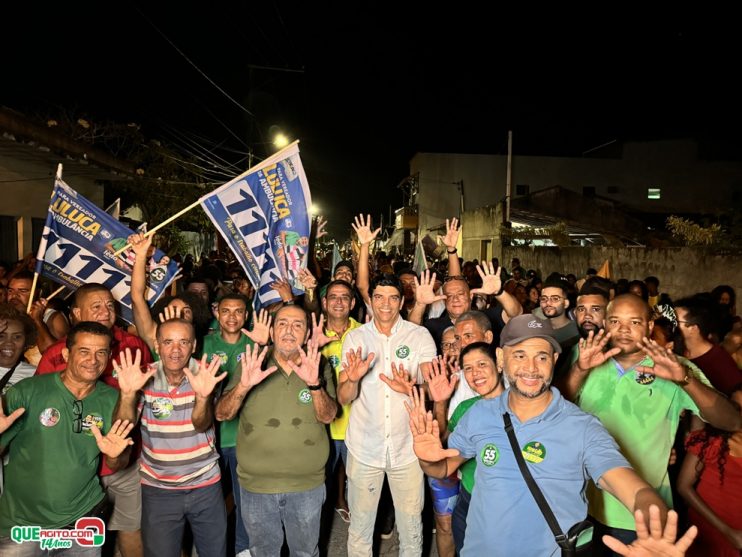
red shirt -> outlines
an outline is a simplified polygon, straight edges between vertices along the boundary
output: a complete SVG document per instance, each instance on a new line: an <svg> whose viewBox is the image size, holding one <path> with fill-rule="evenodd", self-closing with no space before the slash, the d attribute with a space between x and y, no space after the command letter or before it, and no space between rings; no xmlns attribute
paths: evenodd
<svg viewBox="0 0 742 557"><path fill-rule="evenodd" d="M141 338L126 332L122 329L114 326L112 332L114 337L111 346L111 357L101 379L107 384L119 390L118 380L113 376L113 360L120 362L121 353L128 347L134 356L138 348L141 352L141 364L145 365L153 362L149 348ZM66 363L62 355L62 351L66 344L66 336L51 345L44 353L36 369L36 375L58 372L65 369Z"/></svg>
<svg viewBox="0 0 742 557"><path fill-rule="evenodd" d="M742 383L742 371L738 368L736 363L729 353L719 345L714 344L712 348L704 354L696 358L689 360L700 368L715 388L726 395L729 396L736 385Z"/></svg>
<svg viewBox="0 0 742 557"><path fill-rule="evenodd" d="M134 356L138 348L141 352L141 364L146 365L153 362L149 348L141 338L114 326L112 330L113 338L111 345L111 357L105 370L101 377L104 382L114 388L119 389L118 381L113 375L113 360L120 362L121 354L128 347ZM62 351L66 345L66 336L51 345L44 353L36 369L36 375L60 372L66 368L66 363L62 355ZM112 475L113 471L105 464L105 458L101 458L100 476ZM138 433L135 438L134 454L138 454L140 442Z"/></svg>

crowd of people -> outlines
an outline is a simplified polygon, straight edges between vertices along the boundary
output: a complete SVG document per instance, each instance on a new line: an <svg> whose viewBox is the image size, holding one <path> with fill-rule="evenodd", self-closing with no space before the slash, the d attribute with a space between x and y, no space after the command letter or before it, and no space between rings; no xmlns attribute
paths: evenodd
<svg viewBox="0 0 742 557"><path fill-rule="evenodd" d="M735 290L725 285L676 300L653 276L612 281L589 268L584 277L523 267L515 258L507 270L497 261L465 261L458 255L458 221L451 218L441 239L448 256L419 275L404 258L370 252L379 232L363 214L351 224L355 253L332 267L313 250L321 224L308 241L309 260L297 277L304 289L300 296L285 279L271 285L282 301L254 311L254 288L231 256L215 252L196 261L176 256L184 276L151 309L146 302L151 238L137 233L129 238L134 257L131 285L132 324L121 321L113 294L102 284L84 284L66 300L33 291L33 259L0 266L0 449L4 458L0 502L0 556L101 555L176 557L193 549L200 556L278 556L286 545L292 556L320 555L320 533L332 519L348 523L347 555L370 556L376 539L398 533L400 557L422 555L426 498L432 510L439 556L556 555L578 550L594 555L739 555L742 550L742 516L735 502L742 493L742 321L736 314ZM110 543L76 543L54 546L20 533L19 526L73 531L84 516L103 520Z"/></svg>

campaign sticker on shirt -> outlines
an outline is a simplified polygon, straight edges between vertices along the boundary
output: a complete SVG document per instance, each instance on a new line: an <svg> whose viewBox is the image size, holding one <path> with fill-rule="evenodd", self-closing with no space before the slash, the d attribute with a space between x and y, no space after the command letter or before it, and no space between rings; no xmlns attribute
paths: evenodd
<svg viewBox="0 0 742 557"><path fill-rule="evenodd" d="M402 345L397 348L396 352L396 356L401 359L403 359L409 357L410 353L410 349L407 345Z"/></svg>
<svg viewBox="0 0 742 557"><path fill-rule="evenodd" d="M221 361L221 365L226 365L228 361L228 355L225 353L221 351L216 351L212 356L212 360L214 357L218 357Z"/></svg>
<svg viewBox="0 0 742 557"><path fill-rule="evenodd" d="M39 416L39 420L43 426L48 427L53 427L59 422L60 418L60 412L55 408L45 408Z"/></svg>
<svg viewBox="0 0 742 557"><path fill-rule="evenodd" d="M535 463L541 463L545 459L546 455L546 449L544 445L537 441L533 441L528 443L522 448L522 452L524 459L530 462Z"/></svg>
<svg viewBox="0 0 742 557"><path fill-rule="evenodd" d="M173 402L171 399L164 397L153 399L152 404L152 411L156 418L161 419L165 419L169 417L172 413L174 407Z"/></svg>
<svg viewBox="0 0 742 557"><path fill-rule="evenodd" d="M336 355L332 355L329 357L329 361L333 369L337 368L340 363L340 358Z"/></svg>
<svg viewBox="0 0 742 557"><path fill-rule="evenodd" d="M495 445L490 443L483 447L480 455L480 459L483 465L490 467L495 465L499 459L499 451Z"/></svg>
<svg viewBox="0 0 742 557"><path fill-rule="evenodd" d="M647 373L636 373L636 382L641 385L649 385L653 383L656 379L655 375Z"/></svg>
<svg viewBox="0 0 742 557"><path fill-rule="evenodd" d="M86 415L82 423L82 430L86 435L92 436L91 426L93 425L97 426L99 430L102 430L104 424L103 417L98 414L93 413Z"/></svg>
<svg viewBox="0 0 742 557"><path fill-rule="evenodd" d="M312 395L308 388L303 388L299 393L298 398L299 402L303 403L304 404L308 404L312 402Z"/></svg>

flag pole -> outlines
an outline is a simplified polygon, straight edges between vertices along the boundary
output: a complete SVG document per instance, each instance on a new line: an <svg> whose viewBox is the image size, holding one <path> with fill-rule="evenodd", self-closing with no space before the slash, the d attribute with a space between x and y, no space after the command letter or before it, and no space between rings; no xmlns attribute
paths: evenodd
<svg viewBox="0 0 742 557"><path fill-rule="evenodd" d="M200 204L200 200L197 201L183 209L174 215L164 221L158 225L147 231L144 235L146 237L152 236L157 230L165 226L179 217L198 206ZM115 252L114 252L113 256L117 256L130 247L132 246L129 242L125 246Z"/></svg>
<svg viewBox="0 0 742 557"><path fill-rule="evenodd" d="M67 287L63 285L62 285L48 296L48 297L45 298L47 301L50 300L65 289Z"/></svg>
<svg viewBox="0 0 742 557"><path fill-rule="evenodd" d="M33 299L35 292L39 275L39 273L35 271L34 274L31 290L29 297L29 300L27 306L27 314L30 314L31 308L33 303Z"/></svg>
<svg viewBox="0 0 742 557"><path fill-rule="evenodd" d="M31 309L35 292L37 286L39 274L38 270L36 270L35 270L30 294L29 297L29 301L27 307L27 313L30 314ZM59 163L56 172L55 177L57 181L62 181L63 163ZM39 249L46 244L42 241L39 248ZM39 255L37 252L37 269L38 269L38 263ZM52 197L54 193L54 189L52 190Z"/></svg>

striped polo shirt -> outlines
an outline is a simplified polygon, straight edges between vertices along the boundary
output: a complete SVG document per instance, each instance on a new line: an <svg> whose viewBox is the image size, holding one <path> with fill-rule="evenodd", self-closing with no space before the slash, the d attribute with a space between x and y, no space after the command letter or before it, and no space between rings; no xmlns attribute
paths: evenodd
<svg viewBox="0 0 742 557"><path fill-rule="evenodd" d="M196 432L191 420L196 396L186 376L177 387L169 385L161 363L157 362L157 373L145 386L140 404L141 416L142 452L140 462L140 472L143 484L164 489L194 489L214 484L220 480L220 470L218 464L218 455L215 445L215 431L213 425L204 433ZM189 368L195 375L198 370L198 362L191 357Z"/></svg>

